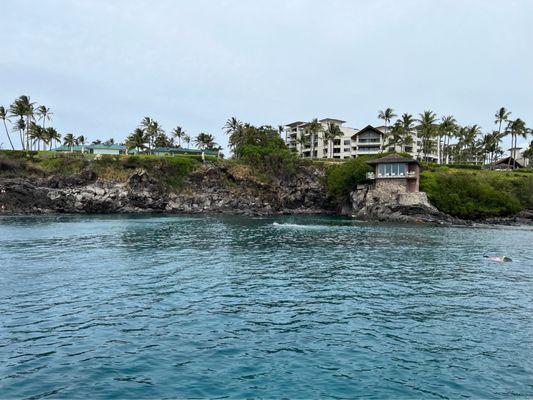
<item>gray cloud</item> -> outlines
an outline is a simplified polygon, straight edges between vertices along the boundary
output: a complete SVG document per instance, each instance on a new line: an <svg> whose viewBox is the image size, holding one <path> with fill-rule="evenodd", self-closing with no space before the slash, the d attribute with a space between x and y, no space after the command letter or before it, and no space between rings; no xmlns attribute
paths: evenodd
<svg viewBox="0 0 533 400"><path fill-rule="evenodd" d="M64 132L71 131L91 138L124 138L145 114L157 118L167 130L180 123L191 134L206 131L213 133L221 144L227 144L221 128L227 118L233 116L255 123L277 124L319 116L337 116L356 127L376 122L377 110L389 106L400 112L417 113L429 108L440 114L453 114L463 124L479 123L487 130L493 129L493 113L502 105L533 126L533 75L532 71L533 5L530 1L331 1L293 0L249 1L239 0L213 1L31 1L3 0L0 33L3 40L0 52L0 104L7 104L20 94L29 94L35 100L52 108L55 113L54 125Z"/></svg>

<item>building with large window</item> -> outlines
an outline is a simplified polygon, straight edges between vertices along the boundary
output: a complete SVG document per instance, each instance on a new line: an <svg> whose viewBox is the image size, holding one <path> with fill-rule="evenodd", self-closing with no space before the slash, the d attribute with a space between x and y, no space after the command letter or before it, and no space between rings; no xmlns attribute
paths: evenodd
<svg viewBox="0 0 533 400"><path fill-rule="evenodd" d="M417 136L416 131L412 132L413 143L406 145L389 145L389 137L384 126L375 126L368 125L361 129L353 128L344 126L345 121L333 118L324 118L319 121L324 132L330 123L338 126L342 135L335 139L330 143L325 141L323 133L318 134L311 144L311 134L307 131L308 122L298 121L285 125L285 140L289 148L293 150L303 157L310 158L342 159L355 158L361 155L375 155L385 151L391 151L404 152L419 160L437 161L437 140L432 141L434 150L431 154L423 155L422 150L422 142Z"/></svg>

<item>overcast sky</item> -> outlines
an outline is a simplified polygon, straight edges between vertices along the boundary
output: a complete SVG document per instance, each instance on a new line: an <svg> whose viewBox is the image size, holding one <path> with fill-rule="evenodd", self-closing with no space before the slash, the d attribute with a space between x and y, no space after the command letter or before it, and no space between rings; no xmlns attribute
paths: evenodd
<svg viewBox="0 0 533 400"><path fill-rule="evenodd" d="M257 124L277 125L317 117L333 117L345 119L348 125L356 128L379 123L376 117L379 109L392 106L397 113L408 112L417 114L429 108L440 115L453 114L461 124L479 123L485 130L493 129L494 112L503 105L533 127L533 1L458 0L454 1L422 0L361 1L283 0L255 1L243 0L168 0L148 1L2 0L0 18L0 104L7 106L17 95L28 94L34 100L51 108L54 113L53 125L62 133L83 134L90 139L124 139L145 115L155 118L168 130L179 124L191 135L204 131L212 133L223 147L227 142L221 128L230 116Z"/></svg>

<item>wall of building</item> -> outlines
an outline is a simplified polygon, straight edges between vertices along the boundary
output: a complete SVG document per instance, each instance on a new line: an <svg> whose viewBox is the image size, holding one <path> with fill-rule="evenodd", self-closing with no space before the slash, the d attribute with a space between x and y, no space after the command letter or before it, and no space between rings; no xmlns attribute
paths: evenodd
<svg viewBox="0 0 533 400"><path fill-rule="evenodd" d="M305 133L305 128L301 126L286 127L287 143L288 147L304 157L344 159L354 158L363 155L373 155L378 154L384 151L394 151L407 153L412 157L416 159L421 159L425 156L420 153L421 147L420 141L416 136L416 132L413 132L413 143L407 146L386 146L389 140L381 135L378 142L374 141L364 141L367 140L376 139L376 135L371 132L365 132L360 139L356 133L360 130L354 128L346 127L339 124L341 130L343 135L335 140L334 144L326 145L320 133L315 139L314 154L311 156L311 146L303 147L295 140ZM437 161L437 156L436 151L427 157L429 161ZM324 131L327 127L327 123L323 122L322 124ZM384 131L384 127L379 127L378 130Z"/></svg>

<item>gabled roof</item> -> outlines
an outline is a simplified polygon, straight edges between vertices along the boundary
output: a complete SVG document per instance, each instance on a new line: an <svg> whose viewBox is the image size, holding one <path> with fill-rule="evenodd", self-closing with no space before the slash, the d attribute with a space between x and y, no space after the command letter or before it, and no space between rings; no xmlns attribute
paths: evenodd
<svg viewBox="0 0 533 400"><path fill-rule="evenodd" d="M383 135L383 132L376 128L370 125L367 125L367 126L356 132L352 137L353 137L366 132L373 132L380 135Z"/></svg>
<svg viewBox="0 0 533 400"><path fill-rule="evenodd" d="M400 163L419 164L416 160L409 158L404 157L397 154L390 154L388 155L380 158L367 161L367 164L376 165L374 164L391 163Z"/></svg>
<svg viewBox="0 0 533 400"><path fill-rule="evenodd" d="M346 122L346 121L338 119L332 118L322 118L324 119L320 119L319 122L336 122L342 124Z"/></svg>
<svg viewBox="0 0 533 400"><path fill-rule="evenodd" d="M297 121L290 123L285 125L285 126L290 127L295 127L299 126L303 124L305 124L305 122L303 121Z"/></svg>
<svg viewBox="0 0 533 400"><path fill-rule="evenodd" d="M508 157L510 156L497 160L494 164L495 166L500 165L509 165L512 167L513 165L517 167L517 168L521 168L523 167L522 164L517 161L512 157Z"/></svg>

